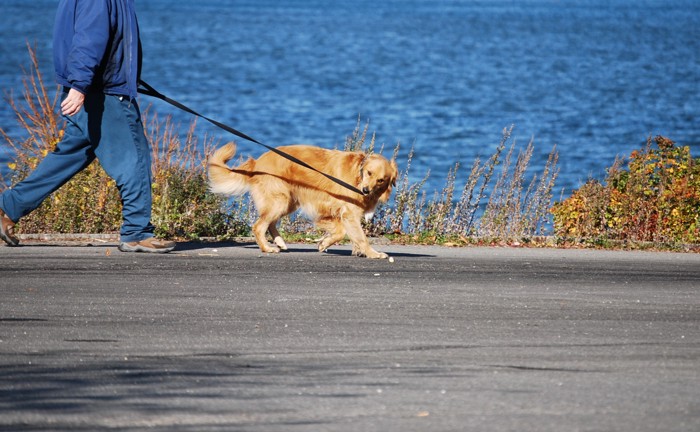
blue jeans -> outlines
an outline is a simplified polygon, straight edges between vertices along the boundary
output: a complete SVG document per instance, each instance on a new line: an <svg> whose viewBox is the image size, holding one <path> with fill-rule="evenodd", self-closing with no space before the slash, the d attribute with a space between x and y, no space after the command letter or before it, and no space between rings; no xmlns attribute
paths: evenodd
<svg viewBox="0 0 700 432"><path fill-rule="evenodd" d="M75 115L70 117L64 116L67 122L63 138L56 146L55 150L47 155L28 177L0 195L0 209L15 222L38 207L47 197L97 158L105 171L115 181L121 197L123 222L120 232L121 241L126 242L140 241L153 236L154 228L150 221L152 200L151 191L151 152L141 123L140 112L136 101L123 97L89 92L86 96L84 107Z"/></svg>

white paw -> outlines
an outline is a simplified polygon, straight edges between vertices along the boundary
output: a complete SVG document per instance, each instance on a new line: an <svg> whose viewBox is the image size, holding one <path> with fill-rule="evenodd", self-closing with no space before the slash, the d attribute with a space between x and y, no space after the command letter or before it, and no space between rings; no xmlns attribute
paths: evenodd
<svg viewBox="0 0 700 432"><path fill-rule="evenodd" d="M288 248L281 236L277 236L273 240L275 244L276 245L282 250L288 250Z"/></svg>
<svg viewBox="0 0 700 432"><path fill-rule="evenodd" d="M264 254L265 253L280 253L280 249L276 247L272 246L268 246L263 249Z"/></svg>

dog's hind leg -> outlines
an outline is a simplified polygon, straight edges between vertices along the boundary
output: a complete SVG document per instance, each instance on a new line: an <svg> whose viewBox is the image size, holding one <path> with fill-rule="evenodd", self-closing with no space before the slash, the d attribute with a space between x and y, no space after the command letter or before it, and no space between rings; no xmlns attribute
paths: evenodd
<svg viewBox="0 0 700 432"><path fill-rule="evenodd" d="M279 253L280 249L276 247L269 244L266 237L267 232L271 222L262 216L254 223L252 230L257 243L260 248L262 252L269 253Z"/></svg>
<svg viewBox="0 0 700 432"><path fill-rule="evenodd" d="M273 243L278 246L282 250L289 250L284 240L279 232L277 228L277 224L279 223L279 219L271 223L269 227L269 231L273 239Z"/></svg>
<svg viewBox="0 0 700 432"><path fill-rule="evenodd" d="M282 239L276 227L277 222L293 208L289 203L289 197L282 194L263 196L265 195L253 193L253 198L260 217L253 225L253 233L257 243L262 251L266 253L279 253L281 248L286 250L286 245ZM272 234L277 246L274 246L268 243L266 235L268 231Z"/></svg>

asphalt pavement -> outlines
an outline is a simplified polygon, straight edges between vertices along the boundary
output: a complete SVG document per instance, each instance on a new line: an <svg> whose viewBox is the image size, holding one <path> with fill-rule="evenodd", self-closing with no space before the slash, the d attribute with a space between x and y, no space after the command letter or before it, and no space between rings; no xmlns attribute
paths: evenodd
<svg viewBox="0 0 700 432"><path fill-rule="evenodd" d="M518 248L375 246L393 256L394 262L353 257L347 245L320 254L312 245L293 244L287 253L266 256L250 243L184 243L169 255L120 253L110 242L95 241L90 245L31 242L19 248L0 247L0 431L500 431L700 431L700 254Z"/></svg>

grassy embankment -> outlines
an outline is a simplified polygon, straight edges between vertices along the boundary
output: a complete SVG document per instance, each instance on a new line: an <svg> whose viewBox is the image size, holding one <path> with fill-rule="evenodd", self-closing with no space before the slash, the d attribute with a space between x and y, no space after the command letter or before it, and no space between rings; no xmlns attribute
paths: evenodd
<svg viewBox="0 0 700 432"><path fill-rule="evenodd" d="M505 129L494 154L485 160L478 159L465 171L456 163L449 171L442 189L429 197L424 188L429 172L418 182L409 182L413 150L398 165L402 168L392 201L380 207L365 229L373 236L383 236L394 242L450 245L489 244L655 248L677 249L699 240L700 166L685 147L675 147L669 140L658 138L659 151L648 147L632 155L628 170L622 169L623 160L617 160L604 183L590 181L570 197L552 206L552 196L558 172L556 148L552 150L541 172L529 176L528 168L534 147L532 140L524 149L518 149L511 137L512 128ZM169 118L163 119L147 108L142 116L153 151L153 221L160 237L192 240L215 237L222 240L249 235L255 211L247 197L229 200L208 193L206 179L206 156L215 146L210 139L200 143L193 120L184 138L180 136ZM44 202L40 208L20 221L16 229L20 233L118 233L121 218L119 197L113 182L95 162ZM9 165L12 177L3 181L6 187L25 177L61 138L63 121L56 114L57 99L51 97L44 84L35 55L30 48L31 70L25 74L22 100L10 95L7 101L27 135L19 141L0 131L16 157ZM368 126L361 127L360 121L347 139L343 150L372 152L376 150L375 136L368 137ZM292 217L281 222L281 230L293 240L304 241L318 237L304 218ZM398 144L394 149L394 158L398 155Z"/></svg>

